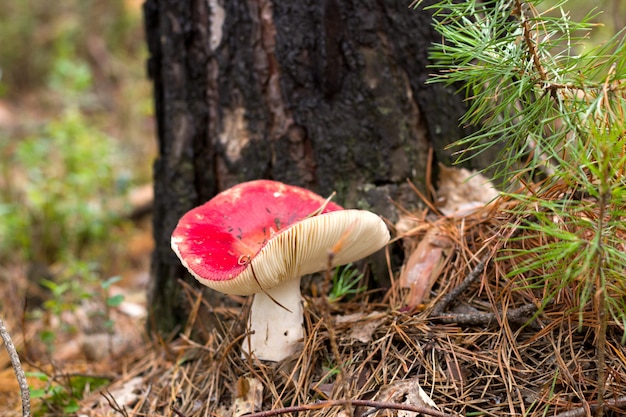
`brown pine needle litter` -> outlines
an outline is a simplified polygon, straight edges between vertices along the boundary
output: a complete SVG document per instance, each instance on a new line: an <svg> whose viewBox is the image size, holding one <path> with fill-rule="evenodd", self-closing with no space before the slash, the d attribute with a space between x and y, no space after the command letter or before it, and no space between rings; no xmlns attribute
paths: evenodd
<svg viewBox="0 0 626 417"><path fill-rule="evenodd" d="M329 304L325 297L309 295L305 300L306 339L300 354L278 365L241 357L247 310L207 305L196 290L186 287L190 303L193 307L184 336L170 342L154 343L113 385L84 401L81 414L92 416L235 416L250 414L257 417L274 415L307 416L416 416L418 410L424 415L451 416L585 416L597 409L596 317L592 306L580 308L574 290L565 286L550 304L543 306L542 291L525 287L523 277L506 276L516 258L506 257L506 250L532 241L510 239L526 232L516 227L520 219L510 212L516 203L503 198L463 218L418 214L412 219L415 227L398 237L396 245L413 246L434 226L454 245L443 259L441 275L420 305L407 306L405 300L410 290L397 285L397 271L392 271L392 285L382 297L380 291L367 292L349 301ZM626 415L626 349L621 339L624 329L611 320L607 331L605 405L607 415ZM123 404L116 398L133 379L135 384ZM251 393L251 380L259 382L263 393L255 400ZM593 205L588 205L586 216L593 218Z"/></svg>

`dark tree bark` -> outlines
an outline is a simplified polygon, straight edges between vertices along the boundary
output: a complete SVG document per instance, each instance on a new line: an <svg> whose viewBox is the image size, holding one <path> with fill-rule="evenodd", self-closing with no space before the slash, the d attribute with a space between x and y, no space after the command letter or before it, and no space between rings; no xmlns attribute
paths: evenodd
<svg viewBox="0 0 626 417"><path fill-rule="evenodd" d="M448 157L443 147L463 135L457 121L465 109L461 99L439 85L426 85L429 45L438 39L430 25L430 16L422 10L409 9L406 1L312 0L308 1L236 0L147 0L144 7L149 53L148 72L154 82L159 153L154 169L155 191L154 233L156 244L152 265L152 283L150 294L153 320L162 331L184 321L187 313L177 278L189 279L169 245L170 234L182 214L236 183L259 178L268 178L309 188L325 196L336 190L336 201L348 207L368 208L394 221L398 216L390 198L410 208L418 200L405 181L409 179L423 189L429 147L433 147L440 162Z"/></svg>

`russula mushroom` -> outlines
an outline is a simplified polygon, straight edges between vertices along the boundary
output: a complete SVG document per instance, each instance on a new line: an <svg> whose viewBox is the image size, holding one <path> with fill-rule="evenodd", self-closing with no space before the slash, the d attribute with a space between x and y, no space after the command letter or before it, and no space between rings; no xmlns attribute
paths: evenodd
<svg viewBox="0 0 626 417"><path fill-rule="evenodd" d="M199 282L222 293L240 295L254 295L248 325L250 336L243 344L244 352L252 353L260 360L279 361L293 354L303 336L303 309L300 291L300 277L324 270L330 265L334 266L353 262L371 254L385 246L389 240L389 230L377 214L362 210L347 210L306 189L268 180L257 180L240 184L222 192L206 203L187 212L180 220L172 235L171 245L182 263Z"/></svg>

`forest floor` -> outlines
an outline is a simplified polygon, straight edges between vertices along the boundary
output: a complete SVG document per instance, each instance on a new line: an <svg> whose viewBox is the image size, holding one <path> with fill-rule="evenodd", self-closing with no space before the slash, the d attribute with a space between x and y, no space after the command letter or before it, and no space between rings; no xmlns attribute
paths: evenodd
<svg viewBox="0 0 626 417"><path fill-rule="evenodd" d="M48 319L25 320L17 289L24 285L24 271L15 271L15 282L5 282L0 289L16 314L5 317L7 327L24 329L13 334L34 388L48 392L34 400L35 409L45 402L51 415L110 416L235 416L266 411L265 415L385 415L414 416L416 411L435 416L478 415L505 416L516 415L569 417L591 415L598 402L597 321L591 310L577 308L573 293L566 288L541 311L541 289L531 289L506 274L512 263L495 252L514 247L517 221L509 212L511 202L500 200L462 215L436 215L428 210L407 215L395 228L394 244L407 254L402 273L390 270L390 286L333 302L316 291L305 291L306 335L301 352L279 364L263 363L240 355L249 301L231 296L226 306L208 305L196 288L184 287L192 309L186 328L174 339L161 339L145 335L146 289L151 242L149 219L145 219L126 245L137 267L111 288L114 294L124 294L124 302L110 312L114 332L103 332L94 322L93 305L83 304L63 318L65 323ZM606 371L605 398L608 415L626 415L626 348L622 340L623 328L609 321L605 354ZM2 416L20 416L19 390L5 352L0 353L0 407ZM34 335L46 328L60 331L54 346L45 348ZM61 326L73 323L74 333L62 332ZM67 400L71 396L83 398L76 403Z"/></svg>
<svg viewBox="0 0 626 417"><path fill-rule="evenodd" d="M387 416L412 417L419 408L427 415L549 416L572 417L591 415L598 403L598 322L592 306L580 308L574 288L563 287L556 298L541 311L543 289L526 287L524 277L508 276L513 260L501 255L504 248L516 249L519 220L508 212L511 203L504 200L462 215L442 215L437 208L407 214L401 224L392 225L395 239L388 254L391 263L388 286L370 282L372 289L331 303L320 291L305 290L306 337L300 353L277 365L240 357L249 301L231 296L223 306L208 305L196 288L184 288L193 308L179 338L159 338L146 333L150 257L153 245L150 216L135 221L124 234L114 237L117 255L109 259L104 276L119 275L122 279L107 288L106 294L97 293L74 304L55 304L29 280L29 266L17 263L0 265L0 314L19 352L31 386L33 416L221 416L228 417L273 410L263 415ZM137 21L127 29L128 44L107 50L105 39L94 24L91 38L80 31L77 40L85 40L83 61L91 63L95 87L76 103L85 108L85 124L101 121L104 131L125 144L124 153L134 153L130 166L141 171L137 176L147 183L155 150L154 120L144 107L151 108L151 88L145 76L145 50L140 13L141 1L125 0ZM15 145L53 114L61 113L58 97L46 108L40 108L41 97L19 91L17 103L0 100L0 133L11 131L1 162L7 161ZM605 349L606 381L603 389L608 415L626 415L626 352L623 327L609 319ZM23 38L37 27L41 43L81 15L67 6L49 9L42 3L44 21L25 19L26 32L3 44L25 51ZM0 348L0 417L21 416L20 390L6 351ZM81 66L74 64L56 69L72 86L78 73L64 71ZM54 50L47 42L31 48L33 53ZM77 20L76 28L89 28L94 20ZM115 54L128 49L129 58L122 59ZM47 15L58 8L57 22ZM396 265L398 257L406 259L405 265ZM120 301L107 308L107 300ZM4 78L10 71L3 62ZM100 2L101 7L119 2ZM67 57L54 57L62 64ZM3 179L14 179L3 171Z"/></svg>

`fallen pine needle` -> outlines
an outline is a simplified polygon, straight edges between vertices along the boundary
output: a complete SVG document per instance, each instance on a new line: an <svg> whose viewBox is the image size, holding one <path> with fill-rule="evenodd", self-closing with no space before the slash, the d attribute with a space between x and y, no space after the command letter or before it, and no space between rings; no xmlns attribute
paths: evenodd
<svg viewBox="0 0 626 417"><path fill-rule="evenodd" d="M331 407L344 406L357 407L357 406L374 408L378 410L385 409L390 409L401 410L420 413L436 417L454 417L454 415L442 412L429 407L414 405L386 402L366 400L327 400L309 404L286 407L254 413L246 414L246 417L268 417L283 414L305 411L318 410L324 408ZM171 408L174 413L180 417L187 417L173 406Z"/></svg>

